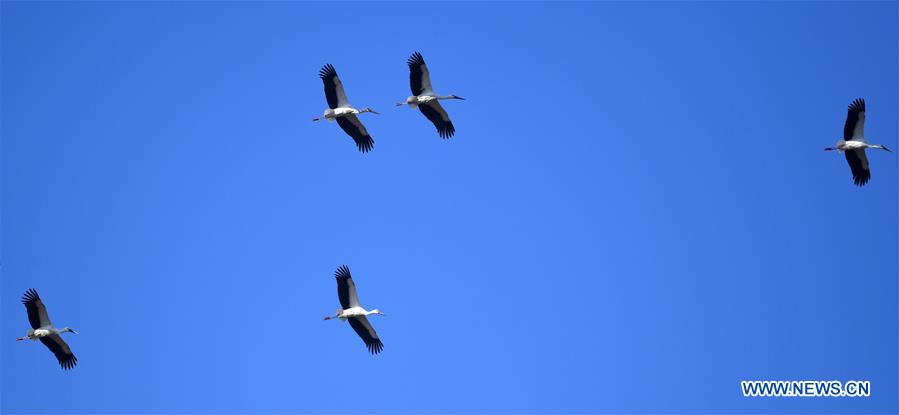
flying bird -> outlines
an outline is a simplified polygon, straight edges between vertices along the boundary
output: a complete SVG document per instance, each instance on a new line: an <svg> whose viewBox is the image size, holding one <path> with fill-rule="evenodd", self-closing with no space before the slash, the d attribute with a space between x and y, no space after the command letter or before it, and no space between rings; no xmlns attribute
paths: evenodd
<svg viewBox="0 0 899 415"><path fill-rule="evenodd" d="M342 265L335 273L338 290L338 296L341 308L337 309L335 316L326 316L323 320L338 319L348 321L351 326L363 341L371 354L379 354L383 349L383 344L372 326L366 317L369 315L385 315L380 310L374 309L370 311L365 310L360 304L357 295L355 285L351 276L350 271L346 265Z"/></svg>
<svg viewBox="0 0 899 415"><path fill-rule="evenodd" d="M843 140L839 140L834 147L827 147L824 151L833 151L844 152L847 161L851 170L854 184L858 186L863 186L869 181L871 176L869 167L869 163L865 152L865 148L880 149L890 152L892 151L883 145L867 143L864 136L864 127L866 115L866 108L864 99L860 98L853 101L848 108L848 112L844 127L844 133Z"/></svg>
<svg viewBox="0 0 899 415"><path fill-rule="evenodd" d="M380 114L370 108L366 108L359 110L353 107L347 99L342 83L339 78L336 71L332 65L327 64L320 70L319 75L324 84L324 91L329 108L325 110L322 117L313 118L313 121L325 120L330 121L336 121L341 128L354 140L359 150L364 154L373 148L373 140L357 116L357 114L367 113Z"/></svg>
<svg viewBox="0 0 899 415"><path fill-rule="evenodd" d="M438 100L456 99L463 100L465 99L455 95L437 95L432 88L428 69L422 56L419 52L415 52L407 61L410 71L410 84L412 95L403 102L397 103L396 107L407 105L412 108L417 108L434 124L440 137L446 139L454 136L455 128L447 113L441 105Z"/></svg>
<svg viewBox="0 0 899 415"><path fill-rule="evenodd" d="M59 363L64 370L72 369L77 364L77 359L61 336L62 333L70 332L78 335L76 331L68 327L61 329L56 329L52 324L48 316L46 308L37 293L34 289L29 289L25 293L21 301L25 306L27 313L29 322L32 327L27 333L25 337L17 338L16 341L27 340L40 340L56 357Z"/></svg>

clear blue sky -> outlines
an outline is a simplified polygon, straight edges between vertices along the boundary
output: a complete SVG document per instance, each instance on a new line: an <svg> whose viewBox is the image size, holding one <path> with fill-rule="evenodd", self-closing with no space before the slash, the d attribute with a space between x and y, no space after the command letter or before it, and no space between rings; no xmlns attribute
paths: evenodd
<svg viewBox="0 0 899 415"><path fill-rule="evenodd" d="M469 413L474 412L893 413L897 412L897 153L871 152L872 180L862 189L853 185L844 157L821 150L841 137L847 105L858 96L868 100L868 139L897 149L897 2L683 3L442 3L2 2L2 342L2 412L7 413L179 412L184 413ZM376 148L363 156L336 125L310 122L327 107L317 71L325 62L336 66L353 104L382 112L362 115ZM386 345L382 355L371 357L347 324L320 320L338 306L333 272L341 263L351 266L363 304L388 313L372 320ZM19 298L29 286L39 290L56 324L72 326L82 334L67 337L80 363L64 373L42 345L15 342L29 327ZM392 106L409 94L407 56L422 51L437 91L469 99L445 103L458 131L445 141L418 111ZM872 398L746 399L740 395L739 380L871 380Z"/></svg>

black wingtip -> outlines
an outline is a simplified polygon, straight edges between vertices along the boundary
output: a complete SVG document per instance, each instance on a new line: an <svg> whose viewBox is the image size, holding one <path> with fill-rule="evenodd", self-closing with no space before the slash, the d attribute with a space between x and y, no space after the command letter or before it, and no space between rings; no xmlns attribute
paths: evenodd
<svg viewBox="0 0 899 415"><path fill-rule="evenodd" d="M438 128L438 132L440 136L444 139L448 139L454 136L455 130L454 126L453 125L451 121L444 126L444 128Z"/></svg>
<svg viewBox="0 0 899 415"><path fill-rule="evenodd" d="M367 344L367 347L369 351L372 355L376 355L380 353L383 349L384 347L382 342L379 339L374 342Z"/></svg>
<svg viewBox="0 0 899 415"><path fill-rule="evenodd" d="M854 175L853 178L853 183L857 186L861 187L865 185L870 179L871 176L869 172L863 172L862 174Z"/></svg>
<svg viewBox="0 0 899 415"><path fill-rule="evenodd" d="M21 300L23 304L27 304L36 301L41 299L35 289L31 288L29 288L25 293L22 298Z"/></svg>
<svg viewBox="0 0 899 415"><path fill-rule="evenodd" d="M848 110L851 112L856 112L865 111L865 100L862 98L857 98L849 105Z"/></svg>
<svg viewBox="0 0 899 415"><path fill-rule="evenodd" d="M73 368L77 365L77 358L73 355L71 355L64 358L62 358L58 359L60 364L63 370L69 370Z"/></svg>
<svg viewBox="0 0 899 415"><path fill-rule="evenodd" d="M335 278L341 279L344 278L351 278L351 276L349 268L345 265L341 265L335 272Z"/></svg>
<svg viewBox="0 0 899 415"><path fill-rule="evenodd" d="M360 152L364 154L367 153L373 149L373 140L369 139L368 141L361 142L357 142L357 147Z"/></svg>
<svg viewBox="0 0 899 415"><path fill-rule="evenodd" d="M417 51L416 51L408 58L407 63L410 67L415 66L417 66L423 64L424 62L423 56Z"/></svg>
<svg viewBox="0 0 899 415"><path fill-rule="evenodd" d="M325 64L321 69L319 72L320 79L324 79L329 78L337 75L336 72L335 68L330 64Z"/></svg>

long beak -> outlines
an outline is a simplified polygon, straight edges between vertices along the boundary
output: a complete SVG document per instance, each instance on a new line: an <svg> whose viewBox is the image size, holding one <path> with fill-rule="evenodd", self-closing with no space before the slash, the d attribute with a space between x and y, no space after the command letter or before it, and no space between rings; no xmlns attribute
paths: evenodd
<svg viewBox="0 0 899 415"><path fill-rule="evenodd" d="M454 97L457 99L461 100L465 100L467 99L457 96Z"/></svg>
<svg viewBox="0 0 899 415"><path fill-rule="evenodd" d="M16 342L17 341L27 340L27 337L19 337L21 338L16 338Z"/></svg>
<svg viewBox="0 0 899 415"><path fill-rule="evenodd" d="M331 316L327 316L322 320L329 320L335 317Z"/></svg>
<svg viewBox="0 0 899 415"><path fill-rule="evenodd" d="M380 113L373 110L370 111L370 112L377 115L380 115Z"/></svg>
<svg viewBox="0 0 899 415"><path fill-rule="evenodd" d="M405 105L404 103L400 102L398 104L397 102L395 106L397 107L401 107Z"/></svg>
<svg viewBox="0 0 899 415"><path fill-rule="evenodd" d="M321 120L321 118L313 118L312 121L317 121Z"/></svg>
<svg viewBox="0 0 899 415"><path fill-rule="evenodd" d="M891 150L885 146L882 146L883 149L889 152L892 152L892 150Z"/></svg>
<svg viewBox="0 0 899 415"><path fill-rule="evenodd" d="M823 150L825 151L831 151L835 149L833 148L828 147Z"/></svg>

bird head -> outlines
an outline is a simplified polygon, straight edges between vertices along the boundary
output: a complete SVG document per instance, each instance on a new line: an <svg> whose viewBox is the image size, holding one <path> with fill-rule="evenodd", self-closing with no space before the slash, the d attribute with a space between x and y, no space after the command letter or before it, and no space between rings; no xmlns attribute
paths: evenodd
<svg viewBox="0 0 899 415"><path fill-rule="evenodd" d="M365 107L361 112L369 112L375 114L380 114L369 107Z"/></svg>
<svg viewBox="0 0 899 415"><path fill-rule="evenodd" d="M372 311L371 309L371 314L384 315L386 315L378 309L373 309Z"/></svg>
<svg viewBox="0 0 899 415"><path fill-rule="evenodd" d="M466 99L455 95L451 95L452 98L461 100L465 100Z"/></svg>
<svg viewBox="0 0 899 415"><path fill-rule="evenodd" d="M70 332L74 334L80 334L73 329L69 327L64 327L59 333Z"/></svg>

